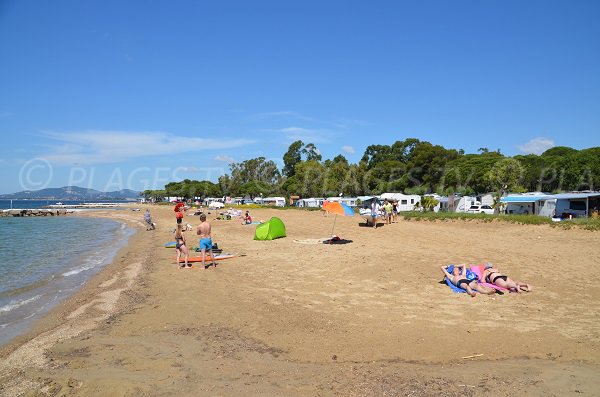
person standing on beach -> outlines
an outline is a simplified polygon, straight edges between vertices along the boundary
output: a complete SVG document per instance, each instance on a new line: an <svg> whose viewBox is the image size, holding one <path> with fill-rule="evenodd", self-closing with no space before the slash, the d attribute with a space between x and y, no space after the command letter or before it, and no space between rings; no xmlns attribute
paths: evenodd
<svg viewBox="0 0 600 397"><path fill-rule="evenodd" d="M189 253L188 249L186 245L186 241L183 232L182 224L178 222L177 227L175 234L176 247L177 255L177 263L180 264L180 259L182 254L184 255L184 263L180 265L180 268L192 267L192 265L188 263Z"/></svg>
<svg viewBox="0 0 600 397"><path fill-rule="evenodd" d="M387 199L384 206L385 210L386 218L386 222L387 224L391 224L392 222L392 213L393 207L391 201L387 201Z"/></svg>
<svg viewBox="0 0 600 397"><path fill-rule="evenodd" d="M379 211L379 207L380 208L376 198L375 199L374 197L373 202L371 205L371 216L373 224L373 228L377 228L377 219Z"/></svg>
<svg viewBox="0 0 600 397"><path fill-rule="evenodd" d="M205 270L209 267L205 263L205 255L207 250L209 251L213 266L216 267L216 265L212 248L213 245L211 237L211 227L210 223L206 221L206 216L203 212L200 216L201 223L197 229L197 233L200 237L199 248L200 246L201 252L202 264Z"/></svg>
<svg viewBox="0 0 600 397"><path fill-rule="evenodd" d="M151 215L148 209L147 208L144 214L144 219L147 224L147 231L150 230L154 230L155 228L154 224L152 221Z"/></svg>

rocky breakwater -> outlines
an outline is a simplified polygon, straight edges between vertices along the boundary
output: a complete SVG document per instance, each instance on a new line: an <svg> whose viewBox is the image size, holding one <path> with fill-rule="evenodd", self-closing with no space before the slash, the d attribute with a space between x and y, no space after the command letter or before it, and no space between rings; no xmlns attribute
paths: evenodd
<svg viewBox="0 0 600 397"><path fill-rule="evenodd" d="M0 211L0 217L16 217L39 216L53 216L66 215L67 213L71 213L74 211L68 211L65 209L7 209Z"/></svg>

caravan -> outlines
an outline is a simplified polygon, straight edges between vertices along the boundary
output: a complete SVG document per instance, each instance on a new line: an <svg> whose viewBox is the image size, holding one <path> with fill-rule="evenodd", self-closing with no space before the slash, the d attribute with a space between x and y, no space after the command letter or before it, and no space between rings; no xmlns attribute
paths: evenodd
<svg viewBox="0 0 600 397"><path fill-rule="evenodd" d="M304 199L300 199L296 201L295 206L301 208L318 208L322 206L324 201L324 199L320 198L308 198Z"/></svg>
<svg viewBox="0 0 600 397"><path fill-rule="evenodd" d="M286 201L284 197L265 197L267 198L263 198L261 204L264 205L272 206L283 207L286 205Z"/></svg>
<svg viewBox="0 0 600 397"><path fill-rule="evenodd" d="M463 197L458 196L450 195L448 203L448 208L450 212L464 213L468 211L471 206L481 205L481 203L476 197L470 196L461 196Z"/></svg>
<svg viewBox="0 0 600 397"><path fill-rule="evenodd" d="M327 201L334 202L339 202L347 205L350 207L356 207L358 199L354 197L331 197L327 198Z"/></svg>
<svg viewBox="0 0 600 397"><path fill-rule="evenodd" d="M420 204L421 196L417 195L408 195L400 193L384 193L379 196L379 200L397 201L397 212L414 211Z"/></svg>

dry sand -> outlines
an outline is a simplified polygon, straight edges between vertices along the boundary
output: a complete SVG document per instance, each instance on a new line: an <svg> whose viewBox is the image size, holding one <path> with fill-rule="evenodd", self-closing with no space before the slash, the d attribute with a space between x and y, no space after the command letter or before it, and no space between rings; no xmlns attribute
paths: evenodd
<svg viewBox="0 0 600 397"><path fill-rule="evenodd" d="M119 217L141 229L112 263L86 284L85 288L36 325L32 332L17 339L0 354L0 396L72 395L91 396L398 396L537 396L600 395L600 292L600 232L501 223L401 221L375 229L359 226L360 218L336 218L335 233L353 242L343 245L305 244L330 234L335 217L297 210L251 210L254 220L279 216L286 223L288 237L272 241L253 241L254 226L242 226L239 221L212 220L214 239L224 251L236 253L239 257L221 262L216 268L179 270L174 262L175 251L162 246L173 239L174 216L171 207L150 206L158 230L145 232L141 211L99 211L92 216ZM473 297L453 293L441 282L440 264L461 262L474 263L491 262L515 279L532 283L535 292ZM183 219L196 227L198 219L190 215ZM196 236L188 231L188 241L197 246Z"/></svg>

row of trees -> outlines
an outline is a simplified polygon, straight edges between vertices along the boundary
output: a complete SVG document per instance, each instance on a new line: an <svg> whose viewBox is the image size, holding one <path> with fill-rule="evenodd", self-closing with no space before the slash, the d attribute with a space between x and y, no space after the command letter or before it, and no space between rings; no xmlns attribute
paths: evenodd
<svg viewBox="0 0 600 397"><path fill-rule="evenodd" d="M230 164L230 173L220 177L218 182L186 180L167 184L164 190L156 191L147 190L142 193L145 197L176 196L190 198L197 197L248 196L270 195L311 197L336 196L341 192L348 196L379 194L385 192L402 192L420 194L435 192L444 195L452 193L471 194L488 192L555 191L592 190L600 185L600 147L578 150L566 147L554 147L539 155L523 155L508 157L497 151L480 148L477 154L465 154L463 150L449 149L413 138L389 145L372 145L366 148L365 152L358 164L352 164L342 155L324 161L314 143L305 144L300 140L292 143L283 157L284 168L280 171L274 162L261 157Z"/></svg>

